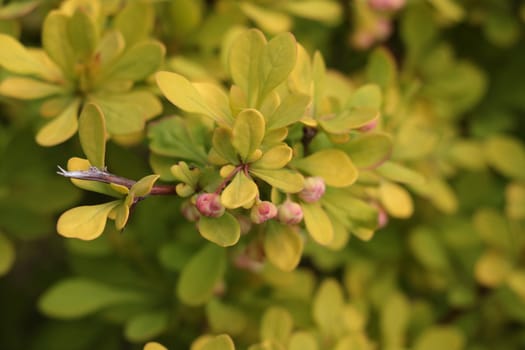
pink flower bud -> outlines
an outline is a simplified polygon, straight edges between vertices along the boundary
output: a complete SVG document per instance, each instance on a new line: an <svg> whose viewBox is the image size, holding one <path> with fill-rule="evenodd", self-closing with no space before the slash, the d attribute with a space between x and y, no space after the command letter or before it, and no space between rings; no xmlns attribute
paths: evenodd
<svg viewBox="0 0 525 350"><path fill-rule="evenodd" d="M261 201L253 206L250 213L250 217L253 223L260 224L264 222L277 216L277 208L272 202L266 201Z"/></svg>
<svg viewBox="0 0 525 350"><path fill-rule="evenodd" d="M223 215L225 210L220 200L220 196L215 193L202 193L197 197L196 202L196 207L199 212L204 216L211 217L219 217Z"/></svg>
<svg viewBox="0 0 525 350"><path fill-rule="evenodd" d="M189 221L191 222L195 222L199 219L200 215L200 214L196 207L190 201L186 201L182 204L181 208L181 212L184 217Z"/></svg>
<svg viewBox="0 0 525 350"><path fill-rule="evenodd" d="M374 119L368 123L364 125L357 129L360 131L363 132L367 132L372 130L375 129L378 124L378 118L376 118Z"/></svg>
<svg viewBox="0 0 525 350"><path fill-rule="evenodd" d="M380 11L396 11L402 8L405 4L405 0L368 0L369 6L375 10Z"/></svg>
<svg viewBox="0 0 525 350"><path fill-rule="evenodd" d="M303 218L303 212L301 207L298 203L288 200L278 207L278 216L280 221L286 224L292 225L297 224L301 222Z"/></svg>
<svg viewBox="0 0 525 350"><path fill-rule="evenodd" d="M379 209L378 216L378 228L382 228L386 226L389 220L389 219L388 215L384 209L380 207Z"/></svg>
<svg viewBox="0 0 525 350"><path fill-rule="evenodd" d="M297 195L304 201L310 203L316 202L324 195L326 188L323 178L319 177L309 177L305 179L303 190Z"/></svg>
<svg viewBox="0 0 525 350"><path fill-rule="evenodd" d="M384 40L388 38L391 34L393 29L392 28L392 24L390 20L386 18L379 18L376 23L374 31L375 31L375 35L376 39L380 40Z"/></svg>

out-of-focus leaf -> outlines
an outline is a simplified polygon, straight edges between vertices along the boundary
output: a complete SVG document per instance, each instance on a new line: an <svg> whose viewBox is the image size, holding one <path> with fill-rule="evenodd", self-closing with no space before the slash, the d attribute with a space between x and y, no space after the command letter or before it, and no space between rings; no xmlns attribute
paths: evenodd
<svg viewBox="0 0 525 350"><path fill-rule="evenodd" d="M346 134L352 129L356 129L362 127L379 118L379 110L367 107L362 107L343 111L337 115L318 119L320 124L327 132L335 134Z"/></svg>
<svg viewBox="0 0 525 350"><path fill-rule="evenodd" d="M261 340L273 340L279 343L283 344L287 343L291 334L293 326L293 320L290 314L286 309L279 307L272 307L267 309L263 315L261 320L260 335Z"/></svg>
<svg viewBox="0 0 525 350"><path fill-rule="evenodd" d="M128 2L124 8L115 16L114 23L115 28L121 32L125 40L126 46L130 47L140 40L145 38L152 29L154 20L154 12L151 4L142 2Z"/></svg>
<svg viewBox="0 0 525 350"><path fill-rule="evenodd" d="M141 313L129 319L126 323L124 330L124 334L127 339L132 342L141 342L149 340L157 336L163 332L168 325L169 315L166 311L153 311L146 313Z"/></svg>
<svg viewBox="0 0 525 350"><path fill-rule="evenodd" d="M222 334L217 336L208 338L199 346L191 350L235 350L235 347L233 341L230 336L226 334Z"/></svg>
<svg viewBox="0 0 525 350"><path fill-rule="evenodd" d="M416 229L411 233L409 241L410 249L420 263L424 265L428 269L440 271L446 271L450 266L449 258L440 240L436 237L437 233L422 227Z"/></svg>
<svg viewBox="0 0 525 350"><path fill-rule="evenodd" d="M499 252L490 250L484 253L477 261L474 269L474 273L477 281L484 286L495 288L503 284L510 275L512 268L512 264L506 256Z"/></svg>
<svg viewBox="0 0 525 350"><path fill-rule="evenodd" d="M110 66L109 71L104 73L104 79L116 79L138 81L142 80L157 71L161 64L164 56L165 50L164 46L158 42L154 41L146 41L137 44L125 52L117 61L114 65Z"/></svg>
<svg viewBox="0 0 525 350"><path fill-rule="evenodd" d="M387 134L379 133L371 133L369 134L364 134L357 137L353 138L348 142L342 145L338 145L338 147L345 151L350 157L350 158L357 168L373 168L378 166L385 162L389 158L392 151L393 145L391 137Z"/></svg>
<svg viewBox="0 0 525 350"><path fill-rule="evenodd" d="M381 47L373 51L369 58L368 63L366 69L366 73L369 80L377 84L384 90L389 87L396 83L397 79L397 70L395 60L392 54L385 48Z"/></svg>
<svg viewBox="0 0 525 350"><path fill-rule="evenodd" d="M308 1L290 2L283 3L286 10L290 13L296 16L318 21L331 25L334 25L340 21L343 10L341 5L337 2L318 0L306 0Z"/></svg>
<svg viewBox="0 0 525 350"><path fill-rule="evenodd" d="M85 10L77 9L67 22L67 30L68 36L67 38L76 57L82 61L84 61L89 58L92 54L98 41L98 32L93 18ZM66 40L66 38L61 38L62 40Z"/></svg>
<svg viewBox="0 0 525 350"><path fill-rule="evenodd" d="M168 350L168 349L159 343L155 342L149 342L147 343L146 343L143 350Z"/></svg>
<svg viewBox="0 0 525 350"><path fill-rule="evenodd" d="M354 183L358 176L358 172L351 160L344 151L333 149L319 151L302 159L297 160L294 164L297 168L306 172L312 175L322 177L327 185L337 187L345 187Z"/></svg>
<svg viewBox="0 0 525 350"><path fill-rule="evenodd" d="M518 183L512 183L507 186L505 193L506 197L506 206L505 210L507 215L510 219L514 219L519 220L525 218L525 185Z"/></svg>
<svg viewBox="0 0 525 350"><path fill-rule="evenodd" d="M331 243L334 237L334 232L333 228L332 223L329 217L323 209L318 203L301 203L302 208L304 216L304 220L307 230L313 239L318 243L322 245L327 245Z"/></svg>
<svg viewBox="0 0 525 350"><path fill-rule="evenodd" d="M176 289L177 295L183 303L194 306L206 303L212 296L214 287L220 282L223 277L226 265L226 255L224 249L213 244L207 244L193 256L189 262L184 267L181 273ZM206 278L201 277L206 276Z"/></svg>
<svg viewBox="0 0 525 350"><path fill-rule="evenodd" d="M4 234L0 232L0 277L8 273L15 260L15 249L12 243Z"/></svg>
<svg viewBox="0 0 525 350"><path fill-rule="evenodd" d="M289 350L318 350L319 348L315 337L311 333L303 332L297 332L292 334L289 343Z"/></svg>
<svg viewBox="0 0 525 350"><path fill-rule="evenodd" d="M392 349L397 348L402 349L405 345L406 330L410 316L410 306L408 301L404 295L400 293L394 293L386 299L381 307L381 319L380 321L382 338L384 346Z"/></svg>
<svg viewBox="0 0 525 350"><path fill-rule="evenodd" d="M270 33L275 33L273 34L284 32L289 30L291 26L291 19L287 16L279 12L270 10L267 8L255 5L255 4L247 2L241 2L240 7L245 14L247 16L251 19L261 28Z"/></svg>
<svg viewBox="0 0 525 350"><path fill-rule="evenodd" d="M298 172L287 169L271 169L251 168L250 173L263 180L269 184L283 191L290 193L296 193L302 190L304 186L304 179L302 175Z"/></svg>
<svg viewBox="0 0 525 350"><path fill-rule="evenodd" d="M44 49L49 56L62 70L67 77L74 77L75 52L69 40L68 29L68 25L69 19L64 14L57 10L49 13L44 22L42 29L42 44Z"/></svg>
<svg viewBox="0 0 525 350"><path fill-rule="evenodd" d="M525 145L517 139L507 136L493 136L486 141L484 150L487 161L489 164L504 175L513 178L521 180L525 180Z"/></svg>
<svg viewBox="0 0 525 350"><path fill-rule="evenodd" d="M26 15L32 11L40 4L41 0L37 0L33 1L17 2L12 2L1 7L0 10L0 20L5 20L14 19Z"/></svg>
<svg viewBox="0 0 525 350"><path fill-rule="evenodd" d="M38 99L64 93L64 90L62 86L47 83L37 80L29 78L10 77L1 81L0 86L0 94L6 96L25 100Z"/></svg>
<svg viewBox="0 0 525 350"><path fill-rule="evenodd" d="M100 169L103 169L105 164L105 136L106 134L105 121L101 111L95 104L87 104L83 108L79 118L79 137L82 148L87 158L92 165Z"/></svg>
<svg viewBox="0 0 525 350"><path fill-rule="evenodd" d="M48 123L36 134L36 142L43 146L53 146L62 143L74 135L78 129L78 117L80 101L77 99L71 102L65 110L58 116Z"/></svg>
<svg viewBox="0 0 525 350"><path fill-rule="evenodd" d="M303 242L300 236L292 227L275 222L269 222L266 226L264 238L264 251L269 261L278 268L285 271L292 271L299 263L303 249Z"/></svg>
<svg viewBox="0 0 525 350"><path fill-rule="evenodd" d="M450 326L433 326L423 331L416 340L413 349L416 350L439 350L443 349L458 350L462 350L465 345L465 339L463 333L457 328Z"/></svg>
<svg viewBox="0 0 525 350"><path fill-rule="evenodd" d="M198 228L200 233L203 237L216 244L223 247L234 245L240 239L240 227L239 223L232 214L226 212L220 218L201 217L198 224Z"/></svg>
<svg viewBox="0 0 525 350"><path fill-rule="evenodd" d="M376 169L377 173L381 175L390 180L407 184L421 185L425 183L425 178L419 173L413 170L398 163L387 161Z"/></svg>
<svg viewBox="0 0 525 350"><path fill-rule="evenodd" d="M63 280L54 285L43 294L38 303L39 309L48 316L64 319L73 319L83 317L101 310L110 306L143 301L144 296L133 291L129 291L109 286L96 281L78 277Z"/></svg>
<svg viewBox="0 0 525 350"><path fill-rule="evenodd" d="M35 74L41 76L46 76L44 71L45 69L37 59L21 44L16 40L10 36L0 33L0 46L2 49L0 52L0 66L12 72L22 74Z"/></svg>
<svg viewBox="0 0 525 350"><path fill-rule="evenodd" d="M340 334L342 325L342 312L345 301L342 288L335 279L326 279L321 284L313 300L313 318L316 323L324 334L333 336L337 336Z"/></svg>
<svg viewBox="0 0 525 350"><path fill-rule="evenodd" d="M241 335L248 325L248 321L247 317L242 310L234 305L230 305L223 303L217 299L212 299L206 306L206 313L209 324L213 332L218 333L224 332L233 335Z"/></svg>
<svg viewBox="0 0 525 350"><path fill-rule="evenodd" d="M380 186L379 190L379 194L381 202L388 214L394 217L401 218L406 218L410 217L413 213L414 208L412 198L407 190L395 183L383 181Z"/></svg>

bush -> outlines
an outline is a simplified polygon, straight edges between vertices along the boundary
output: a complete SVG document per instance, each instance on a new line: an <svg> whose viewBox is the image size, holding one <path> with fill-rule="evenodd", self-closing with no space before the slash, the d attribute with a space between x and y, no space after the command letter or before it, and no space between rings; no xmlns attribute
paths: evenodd
<svg viewBox="0 0 525 350"><path fill-rule="evenodd" d="M475 350L525 348L525 185L524 104L525 6L518 1L416 0L159 1L147 0L0 1L0 310L0 348L17 350L158 349L342 350L351 349Z"/></svg>

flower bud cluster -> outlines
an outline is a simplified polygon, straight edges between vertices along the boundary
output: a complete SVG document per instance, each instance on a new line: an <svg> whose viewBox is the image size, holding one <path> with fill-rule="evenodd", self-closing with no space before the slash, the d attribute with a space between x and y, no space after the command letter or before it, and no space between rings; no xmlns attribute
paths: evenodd
<svg viewBox="0 0 525 350"><path fill-rule="evenodd" d="M200 214L204 216L217 218L224 214L225 209L221 202L219 194L214 193L202 193L197 197L195 205Z"/></svg>
<svg viewBox="0 0 525 350"><path fill-rule="evenodd" d="M303 190L297 195L303 200L308 203L313 203L318 201L324 194L326 190L326 186L324 180L320 177L309 177L305 179Z"/></svg>

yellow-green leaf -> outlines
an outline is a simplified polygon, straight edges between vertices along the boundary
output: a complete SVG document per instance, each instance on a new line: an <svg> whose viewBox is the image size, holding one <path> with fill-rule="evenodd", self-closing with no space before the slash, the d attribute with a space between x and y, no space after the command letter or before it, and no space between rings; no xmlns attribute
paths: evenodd
<svg viewBox="0 0 525 350"><path fill-rule="evenodd" d="M142 178L138 181L131 187L130 192L131 193L136 197L143 197L147 195L151 192L152 188L157 180L159 179L159 175L153 174L154 175L149 175Z"/></svg>
<svg viewBox="0 0 525 350"><path fill-rule="evenodd" d="M368 62L366 69L366 73L368 80L377 84L384 90L385 90L397 82L397 71L395 59L390 51L383 47L381 47L374 50L370 56Z"/></svg>
<svg viewBox="0 0 525 350"><path fill-rule="evenodd" d="M257 100L259 92L259 73L262 57L266 44L266 40L262 32L256 29L251 29L239 35L231 45L228 62L229 69L234 83L243 91L248 99L248 107L256 107Z"/></svg>
<svg viewBox="0 0 525 350"><path fill-rule="evenodd" d="M59 218L57 224L57 229L58 233L65 237L72 238L76 238L84 240L91 240L97 238L104 230L109 213L122 202L118 200L102 204L89 206L82 206L73 208L63 213Z"/></svg>
<svg viewBox="0 0 525 350"><path fill-rule="evenodd" d="M245 331L248 324L248 318L244 311L239 307L235 305L231 305L224 303L218 299L212 299L206 306L206 311L207 319L210 329L215 333L219 333L224 332L233 335L241 335Z"/></svg>
<svg viewBox="0 0 525 350"><path fill-rule="evenodd" d="M416 185L421 185L425 183L425 179L423 175L414 170L395 162L387 161L380 166L376 169L377 173L392 181Z"/></svg>
<svg viewBox="0 0 525 350"><path fill-rule="evenodd" d="M113 218L114 218L115 222L115 227L118 231L123 230L129 218L130 212L130 207L128 203L122 202L119 205L114 208L113 209L109 215L108 213L108 217Z"/></svg>
<svg viewBox="0 0 525 350"><path fill-rule="evenodd" d="M105 162L105 134L106 136L105 120L100 109L95 105L90 103L84 106L80 115L78 123L79 123L79 137L82 148L87 158L92 165L100 169L104 168Z"/></svg>
<svg viewBox="0 0 525 350"><path fill-rule="evenodd" d="M71 17L67 20L67 30L68 36L67 38L71 45L73 51L77 57L81 62L87 60L92 55L98 40L98 34L94 18L88 14L85 10L78 8ZM62 40L66 40L66 38L61 38Z"/></svg>
<svg viewBox="0 0 525 350"><path fill-rule="evenodd" d="M294 164L297 168L312 175L322 177L327 185L335 187L345 187L354 183L358 176L358 172L349 157L343 151L335 149L328 149L326 150L319 151L307 157L297 160Z"/></svg>
<svg viewBox="0 0 525 350"><path fill-rule="evenodd" d="M2 276L9 272L15 260L15 248L11 242L4 234L0 232L0 276Z"/></svg>
<svg viewBox="0 0 525 350"><path fill-rule="evenodd" d="M379 110L377 109L366 107L361 107L342 111L341 113L328 117L319 118L320 125L327 131L334 134L346 134L352 129L356 129L362 127L376 119L379 118Z"/></svg>
<svg viewBox="0 0 525 350"><path fill-rule="evenodd" d="M229 99L227 94L223 90L222 88L217 85L209 83L193 83L194 88L198 91L202 98L209 107L215 115L216 119L229 126L233 125L233 118Z"/></svg>
<svg viewBox="0 0 525 350"><path fill-rule="evenodd" d="M292 22L290 17L282 13L275 11L270 10L269 7L258 6L255 4L247 2L241 2L240 7L244 14L256 23L258 27L270 33L278 33L286 31L290 29Z"/></svg>
<svg viewBox="0 0 525 350"><path fill-rule="evenodd" d="M288 340L290 337L293 327L293 321L292 317L288 311L281 307L272 307L267 309L263 315L261 320L260 333L260 340L273 340L281 344L287 344Z"/></svg>
<svg viewBox="0 0 525 350"><path fill-rule="evenodd" d="M302 190L304 186L304 177L299 173L295 171L288 169L271 169L251 168L250 173L266 182L272 186L277 188L285 192L290 193L296 193Z"/></svg>
<svg viewBox="0 0 525 350"><path fill-rule="evenodd" d="M269 41L261 58L261 66L259 69L259 93L258 100L262 101L267 94L268 94L280 84L287 79L293 68L294 68L297 56L297 47L295 38L291 33L287 32L277 35Z"/></svg>
<svg viewBox="0 0 525 350"><path fill-rule="evenodd" d="M505 211L507 216L511 219L517 220L521 220L525 218L525 184L515 183L510 183L506 188L505 192L506 202L506 206Z"/></svg>
<svg viewBox="0 0 525 350"><path fill-rule="evenodd" d="M168 100L180 109L190 113L196 113L204 115L219 123L228 125L227 121L220 118L221 114L221 110L215 110L207 104L207 102L194 85L185 78L175 73L162 71L157 73L156 74L157 83L161 91Z"/></svg>
<svg viewBox="0 0 525 350"><path fill-rule="evenodd" d="M305 111L311 99L307 94L293 93L286 96L281 102L275 112L268 116L267 125L268 130L273 130L285 127L298 121L305 115Z"/></svg>
<svg viewBox="0 0 525 350"><path fill-rule="evenodd" d="M510 275L513 268L512 263L509 258L502 253L495 250L489 250L484 253L476 262L474 269L474 274L478 282L483 285L491 288L495 288L503 284Z"/></svg>
<svg viewBox="0 0 525 350"><path fill-rule="evenodd" d="M385 181L380 184L379 192L380 200L388 214L394 217L401 218L407 218L411 216L413 212L413 202L411 197L407 190L397 184L390 182Z"/></svg>
<svg viewBox="0 0 525 350"><path fill-rule="evenodd" d="M188 263L184 266L177 284L176 290L177 295L184 304L195 306L205 304L212 296L214 287L222 280L225 271L226 263L226 250L213 244L208 244L191 257Z"/></svg>
<svg viewBox="0 0 525 350"><path fill-rule="evenodd" d="M28 14L36 8L40 4L40 0L34 0L36 1L13 2L4 5L0 5L0 14L0 20L6 20L18 18ZM3 2L4 1L0 1L0 4Z"/></svg>
<svg viewBox="0 0 525 350"><path fill-rule="evenodd" d="M167 329L169 318L169 314L167 310L157 310L137 314L129 318L125 325L124 332L126 339L132 342L142 342L156 337Z"/></svg>
<svg viewBox="0 0 525 350"><path fill-rule="evenodd" d="M220 218L214 218L202 216L199 220L198 225L199 232L203 237L216 244L224 247L236 244L240 237L240 227L239 223L235 217L226 211Z"/></svg>
<svg viewBox="0 0 525 350"><path fill-rule="evenodd" d="M302 331L300 332L293 333L290 339L289 346L289 350L317 350L319 349L316 338L310 333Z"/></svg>
<svg viewBox="0 0 525 350"><path fill-rule="evenodd" d="M235 347L233 341L230 336L226 334L222 334L208 339L204 342L202 346L197 349L198 350L235 350Z"/></svg>
<svg viewBox="0 0 525 350"><path fill-rule="evenodd" d="M68 105L68 107L58 116L48 123L37 133L36 140L41 146L54 146L67 140L75 134L78 129L78 117L80 101L76 99Z"/></svg>
<svg viewBox="0 0 525 350"><path fill-rule="evenodd" d="M127 2L123 9L118 12L114 19L114 27L123 35L127 47L130 47L140 40L144 39L152 30L154 22L154 12L152 4L148 3L131 1L133 2Z"/></svg>
<svg viewBox="0 0 525 350"><path fill-rule="evenodd" d="M155 342L150 342L146 343L143 349L144 350L168 350L168 349L159 343Z"/></svg>
<svg viewBox="0 0 525 350"><path fill-rule="evenodd" d="M0 82L0 94L6 96L26 100L37 99L64 93L64 90L62 86L47 83L37 80L29 78L9 77Z"/></svg>
<svg viewBox="0 0 525 350"><path fill-rule="evenodd" d="M309 0L305 1L299 1L285 2L282 4L288 12L296 16L322 22L329 25L335 25L341 18L343 11L341 4L333 1L317 0Z"/></svg>
<svg viewBox="0 0 525 350"><path fill-rule="evenodd" d="M525 145L517 139L509 136L494 136L486 141L485 148L485 155L489 164L504 175L513 178L523 180L525 179Z"/></svg>
<svg viewBox="0 0 525 350"><path fill-rule="evenodd" d="M332 223L330 219L319 203L300 203L303 210L304 219L307 230L312 238L318 243L322 245L327 245L331 243L333 239L334 235Z"/></svg>
<svg viewBox="0 0 525 350"><path fill-rule="evenodd" d="M346 152L350 157L355 166L359 168L373 168L378 166L385 162L390 157L393 146L392 138L388 134L380 133L366 133L355 137L345 144L338 146Z"/></svg>
<svg viewBox="0 0 525 350"><path fill-rule="evenodd" d="M382 338L381 338L387 348L396 349L394 348L402 349L405 345L405 334L410 316L410 304L406 297L400 293L394 292L385 299L380 311L380 323Z"/></svg>
<svg viewBox="0 0 525 350"><path fill-rule="evenodd" d="M464 349L465 342L465 338L462 332L457 328L450 326L432 326L432 327L425 329L422 333L416 340L413 347L414 350L441 350L445 349L450 350L460 350Z"/></svg>
<svg viewBox="0 0 525 350"><path fill-rule="evenodd" d="M320 286L313 300L313 318L322 333L333 336L338 335L341 331L343 326L342 321L342 313L345 301L342 288L336 280L331 278L323 281Z"/></svg>
<svg viewBox="0 0 525 350"><path fill-rule="evenodd" d="M263 116L256 109L245 109L236 116L233 126L232 135L232 144L243 161L246 161L261 144L264 137L265 127L265 121Z"/></svg>
<svg viewBox="0 0 525 350"><path fill-rule="evenodd" d="M361 108L366 107L374 109L380 109L382 101L382 96L380 88L375 84L367 84L358 88L352 95L346 108Z"/></svg>
<svg viewBox="0 0 525 350"><path fill-rule="evenodd" d="M266 226L264 238L264 250L269 262L278 268L285 271L292 271L299 264L303 249L303 241L298 232L288 225L284 225L270 220Z"/></svg>
<svg viewBox="0 0 525 350"><path fill-rule="evenodd" d="M291 160L293 155L293 151L287 144L281 144L274 147L263 153L262 157L256 161L251 164L251 168L266 169L279 169L284 167Z"/></svg>
<svg viewBox="0 0 525 350"><path fill-rule="evenodd" d="M4 67L5 69L14 73L25 74L36 74L42 76L42 72L45 67L21 44L15 39L8 35L0 33L0 47L2 48L0 51L0 66Z"/></svg>
<svg viewBox="0 0 525 350"><path fill-rule="evenodd" d="M116 184L108 184L96 181L82 180L70 178L71 182L76 186L82 189L112 196L112 197L121 198L129 192L129 191L122 192L122 188L116 188L112 185ZM77 171L88 170L91 165L88 160L76 157L71 157L68 161L67 167L68 171Z"/></svg>
<svg viewBox="0 0 525 350"><path fill-rule="evenodd" d="M69 18L64 14L57 10L50 12L46 17L42 29L42 44L44 49L49 56L62 70L67 77L74 77L75 52L69 41L68 28L68 24Z"/></svg>
<svg viewBox="0 0 525 350"><path fill-rule="evenodd" d="M239 171L235 176L231 182L224 190L221 195L221 201L224 206L231 209L241 207L250 203L254 200L258 193L258 188L254 181L246 176L243 171Z"/></svg>

